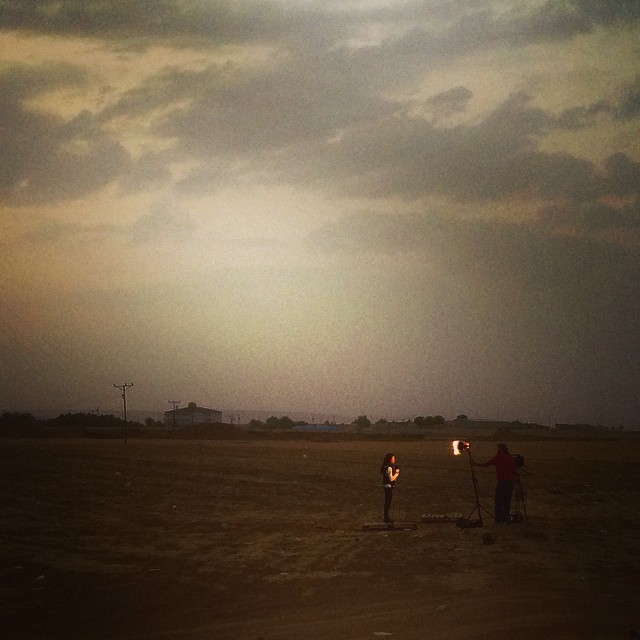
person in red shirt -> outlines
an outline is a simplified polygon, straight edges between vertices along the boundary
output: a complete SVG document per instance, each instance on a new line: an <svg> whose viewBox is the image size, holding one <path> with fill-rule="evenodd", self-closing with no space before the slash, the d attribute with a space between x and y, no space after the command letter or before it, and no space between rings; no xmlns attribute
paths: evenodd
<svg viewBox="0 0 640 640"><path fill-rule="evenodd" d="M471 461L474 466L484 467L495 466L496 470L495 513L495 522L509 522L511 502L515 484L517 469L516 461L509 453L508 446L504 443L498 444L498 450L495 456L483 463L479 463Z"/></svg>

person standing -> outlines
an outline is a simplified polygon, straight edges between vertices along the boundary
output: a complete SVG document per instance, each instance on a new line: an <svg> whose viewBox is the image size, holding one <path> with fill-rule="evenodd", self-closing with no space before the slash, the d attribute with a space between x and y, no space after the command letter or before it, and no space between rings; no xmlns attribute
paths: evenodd
<svg viewBox="0 0 640 640"><path fill-rule="evenodd" d="M384 491L384 522L390 524L394 522L390 517L389 512L393 496L393 487L399 476L400 471L398 466L396 464L396 456L392 453L387 453L384 459L380 469Z"/></svg>
<svg viewBox="0 0 640 640"><path fill-rule="evenodd" d="M478 463L472 460L474 466L484 467L495 466L496 472L495 507L495 522L504 523L509 521L510 515L511 501L515 484L517 470L516 461L509 453L508 446L504 443L499 443L496 455L490 459L483 463Z"/></svg>

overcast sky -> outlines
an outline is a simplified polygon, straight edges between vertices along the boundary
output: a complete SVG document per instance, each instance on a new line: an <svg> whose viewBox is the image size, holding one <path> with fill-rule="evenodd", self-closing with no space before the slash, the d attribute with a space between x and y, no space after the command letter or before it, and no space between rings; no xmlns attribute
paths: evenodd
<svg viewBox="0 0 640 640"><path fill-rule="evenodd" d="M640 0L238 0L96 0L0 0L0 354L2 362L0 410L121 408L117 383L134 382L127 396L129 408L165 411L175 399L225 410L249 409L394 419L431 415L640 426Z"/></svg>

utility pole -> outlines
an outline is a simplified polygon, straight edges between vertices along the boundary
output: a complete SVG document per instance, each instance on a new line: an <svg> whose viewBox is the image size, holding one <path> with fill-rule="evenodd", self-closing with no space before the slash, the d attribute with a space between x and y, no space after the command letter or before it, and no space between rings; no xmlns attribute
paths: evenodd
<svg viewBox="0 0 640 640"><path fill-rule="evenodd" d="M176 422L176 411L181 401L170 400L168 403L173 405L173 413L172 424L173 428L175 428Z"/></svg>
<svg viewBox="0 0 640 640"><path fill-rule="evenodd" d="M118 385L114 383L113 387L120 389L123 400L124 416L124 422L125 444L127 444L128 437L127 424L127 410L126 393L127 389L133 386L133 383L123 383L122 385Z"/></svg>

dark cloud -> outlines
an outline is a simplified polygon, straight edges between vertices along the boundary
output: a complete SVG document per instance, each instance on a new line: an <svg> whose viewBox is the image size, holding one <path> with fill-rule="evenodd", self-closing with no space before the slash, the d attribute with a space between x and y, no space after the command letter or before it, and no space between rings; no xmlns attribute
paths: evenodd
<svg viewBox="0 0 640 640"><path fill-rule="evenodd" d="M446 116L452 114L466 111L467 106L473 95L470 90L462 86L458 86L431 97L426 101L427 105L438 115Z"/></svg>
<svg viewBox="0 0 640 640"><path fill-rule="evenodd" d="M624 25L640 19L640 3L636 0L610 0L606 2L602 2L599 0L567 0L566 5L577 14L588 17L596 23L605 25L620 24ZM548 4L552 4L551 0Z"/></svg>
<svg viewBox="0 0 640 640"><path fill-rule="evenodd" d="M525 193L541 197L587 198L596 196L604 189L592 163L564 153L543 153L537 148L542 137L557 127L557 121L553 115L531 105L525 94L515 94L479 123L442 129L422 119L414 118L397 113L385 119L348 131L339 142L314 149L314 158L320 158L321 164L307 167L306 179L312 183L316 176L329 177L345 191L357 195L420 197L429 194L442 194L465 200L494 200ZM285 171L295 175L305 167L302 155L293 155L293 166L287 164Z"/></svg>
<svg viewBox="0 0 640 640"><path fill-rule="evenodd" d="M631 120L637 118L640 114L640 76L637 76L634 81L620 86L617 90L618 96L617 100L608 100L602 99L588 106L573 107L564 111L559 118L558 124L563 128L570 129L577 129L594 124L598 115L605 114L619 121Z"/></svg>
<svg viewBox="0 0 640 640"><path fill-rule="evenodd" d="M203 193L237 181L243 174L340 190L353 195L421 197L432 193L468 201L497 200L520 194L546 199L564 198L581 201L608 196L636 193L637 165L622 155L612 157L602 170L589 161L564 153L549 153L538 150L543 137L557 130L572 130L593 125L596 117L613 113L614 109L603 101L586 106L568 109L557 115L534 106L529 95L516 92L478 123L440 128L437 117L431 122L408 115L399 104L380 97L380 87L362 81L347 51L331 51L283 61L264 72L249 71L233 65L188 72L170 68L129 93L99 116L101 123L129 114L135 118L159 108L169 112L153 128L155 134L174 141L172 151L153 160L152 184L169 177L163 163L180 158L199 159L199 163L178 186L178 190ZM473 95L466 87L458 86L425 100L425 110L445 116L464 110ZM141 186L146 172L141 169L137 174Z"/></svg>
<svg viewBox="0 0 640 640"><path fill-rule="evenodd" d="M0 6L0 28L38 34L60 35L99 39L112 44L120 49L141 50L160 44L177 48L210 49L228 45L275 44L296 41L303 47L316 48L328 48L353 34L360 23L369 19L361 12L329 11L321 4L296 6L258 0L200 0L189 2L178 0L154 0L152 8L146 0L96 0L90 3L83 0L3 0Z"/></svg>
<svg viewBox="0 0 640 640"><path fill-rule="evenodd" d="M622 88L621 93L621 99L615 113L616 117L621 120L636 118L640 115L640 75L636 77L634 82Z"/></svg>
<svg viewBox="0 0 640 640"><path fill-rule="evenodd" d="M513 21L505 34L510 36L514 40L521 40L527 42L542 42L552 40L569 38L579 34L589 33L594 27L595 18L587 12L580 10L576 2L550 0L533 14Z"/></svg>
<svg viewBox="0 0 640 640"><path fill-rule="evenodd" d="M629 119L637 113L638 84L626 87L618 108L604 102L569 108L558 116L533 107L525 94L514 95L481 123L444 130L435 126L440 118L464 111L473 95L468 88L459 85L426 100L423 107L437 118L431 124L405 116L400 105L382 96L417 79L434 61L526 36L536 40L538 30L550 37L584 30L597 23L607 24L636 17L631 3L614 2L604 10L589 2L553 2L534 10L496 13L486 1L464 9L449 3L407 3L398 8L323 15L321 7L294 10L232 3L178 5L167 1L159 2L151 13L139 3L5 2L6 18L11 24L56 29L66 22L113 37L152 35L158 38L189 33L196 38L209 28L214 43L217 35L242 40L241 32L267 34L269 24L278 25L289 54L273 55L267 67L258 69L230 63L195 71L170 67L131 90L96 116L84 112L68 124L26 111L22 102L14 101L5 121L23 120L8 146L18 147L18 167L9 163L0 179L0 195L19 203L76 197L120 177L123 190L135 191L169 182L171 161L197 159L199 163L179 187L207 191L234 178L223 173L245 171L268 176L274 168L281 178L311 183L334 181L346 193L417 197L434 192L466 200L500 199L520 191L542 197L591 198L604 188L594 165L566 154L545 154L536 149L543 136L557 127L568 130L590 126L601 113ZM162 109L165 115L152 123L151 132L174 142L171 152L147 155L132 166L123 147L101 132L117 119L148 117ZM45 90L56 82L83 81L79 71L70 68L15 72L4 81L24 97ZM354 48L345 45L344 38L357 32L357 27L375 20L409 26L411 15L430 25L407 29L398 37L388 37L377 44ZM19 143L32 128L41 153L29 163L29 151ZM67 142L81 139L89 143L82 153L70 153ZM328 28L305 39L301 34L313 31L311 16ZM284 25L296 27L284 37Z"/></svg>
<svg viewBox="0 0 640 640"><path fill-rule="evenodd" d="M548 0L544 5L520 14L515 11L507 12L495 18L491 32L497 42L510 42L517 44L536 43L569 39L577 35L590 33L599 26L626 26L640 19L640 4L635 0L614 0L610 2L601 2L597 0Z"/></svg>
<svg viewBox="0 0 640 640"><path fill-rule="evenodd" d="M559 204L544 208L540 215L541 222L554 230L570 230L576 232L633 232L635 236L627 236L627 240L636 246L640 245L640 198L636 197L632 203L616 207L601 201L578 203Z"/></svg>
<svg viewBox="0 0 640 640"><path fill-rule="evenodd" d="M51 63L38 66L32 66L24 64L17 64L2 70L0 77L0 89L5 101L9 100L18 102L59 88L70 87L85 87L88 83L88 73L81 67L76 65L63 63Z"/></svg>
<svg viewBox="0 0 640 640"><path fill-rule="evenodd" d="M78 0L2 0L0 16L0 28L36 33L98 38L133 47L143 47L161 42L188 47L215 47L226 44L281 43L301 49L329 49L344 45L348 38L357 38L363 26L393 25L398 35L390 35L381 42L361 49L356 55L359 64L369 77L380 75L389 83L395 78L400 81L413 77L427 64L501 45L525 45L529 43L570 38L578 34L590 32L599 25L627 25L640 19L640 10L636 0L615 0L608 2L593 0L552 0L534 8L497 10L492 2L461 3L453 1L408 2L385 8L373 7L367 10L342 8L339 12L320 3L300 5L244 0L201 1L185 3L178 0L155 0L152 11L144 0L101 0L90 2Z"/></svg>
<svg viewBox="0 0 640 640"><path fill-rule="evenodd" d="M283 179L292 178L326 189L330 184L347 194L360 196L417 198L437 194L464 201L490 201L525 195L543 200L595 201L610 196L626 196L637 194L640 187L638 164L622 153L613 155L601 167L591 161L563 152L548 153L539 149L545 135L567 128L565 113L558 117L532 105L528 96L520 93L512 96L481 121L449 128L438 127L433 123L397 112L392 116L348 131L334 144L318 144L305 153L304 149L296 149L289 155L274 159Z"/></svg>
<svg viewBox="0 0 640 640"><path fill-rule="evenodd" d="M155 38L187 39L194 45L200 37L212 43L244 42L264 36L278 22L273 19L276 10L263 3L213 2L195 2L185 3L174 0L154 0L152 10L148 3L140 0L99 0L95 2L86 2L82 0L3 0L0 24L4 29L17 29L39 33L71 35L121 40Z"/></svg>
<svg viewBox="0 0 640 640"><path fill-rule="evenodd" d="M590 203L582 209L582 221L585 227L590 230L609 229L633 230L640 231L640 200L636 200L632 205L615 208L602 203Z"/></svg>
<svg viewBox="0 0 640 640"><path fill-rule="evenodd" d="M119 142L108 138L92 141L89 147L73 151L67 150L63 147L68 140L55 138L58 127L49 119L28 115L16 119L14 111L13 123L22 120L23 129L2 137L5 145L0 153L0 162L3 168L0 174L0 200L6 204L23 205L54 202L78 198L94 192L108 184L124 172L129 162L129 155ZM29 135L28 141L22 138L25 132ZM12 155L17 150L21 155Z"/></svg>
<svg viewBox="0 0 640 640"><path fill-rule="evenodd" d="M173 185L174 181L170 168L173 157L170 153L166 152L154 153L150 152L141 156L136 160L131 162L128 171L120 176L118 184L124 193L137 193L159 188L169 188Z"/></svg>
<svg viewBox="0 0 640 640"><path fill-rule="evenodd" d="M605 166L606 174L605 179L607 186L606 195L627 196L633 194L638 194L640 190L640 163L634 161L624 154L620 153L616 153L609 157L605 162Z"/></svg>
<svg viewBox="0 0 640 640"><path fill-rule="evenodd" d="M60 87L83 85L85 75L69 65L51 65L37 69L21 66L11 68L0 74L0 119L4 124L0 129L0 201L18 205L48 202L76 198L92 192L106 185L123 172L129 162L129 155L121 144L114 138L101 133L90 115L85 111L67 123L58 117L28 109L23 101Z"/></svg>
<svg viewBox="0 0 640 640"><path fill-rule="evenodd" d="M506 48L521 47L540 43L569 40L578 35L592 33L598 26L626 28L640 19L640 6L637 0L621 0L610 2L571 0L550 0L544 4L533 7L513 7L505 11L492 2L460 3L451 2L409 3L386 17L389 23L406 26L399 35L390 36L381 43L362 48L356 55L362 68L368 75L384 77L386 82L392 85L394 81L409 82L428 66L439 65L458 57L474 55L501 47Z"/></svg>
<svg viewBox="0 0 640 640"><path fill-rule="evenodd" d="M611 113L612 109L608 102L604 100L601 100L587 107L582 106L572 107L563 111L558 117L557 124L558 128L566 130L578 130L593 125L596 121L597 116L602 113L606 114Z"/></svg>
<svg viewBox="0 0 640 640"><path fill-rule="evenodd" d="M177 147L190 154L209 156L216 154L231 156L250 155L272 149L281 149L291 145L327 139L342 129L355 127L364 122L373 122L391 113L395 106L379 97L380 86L360 76L343 52L314 52L300 56L283 59L271 70L245 71L233 67L221 69L214 67L189 75L190 82L186 83L184 74L177 71L164 74L161 93L168 101L188 98L189 104L170 112L154 129L156 134L177 140ZM144 98L136 103L143 109ZM150 84L157 86L155 78Z"/></svg>
<svg viewBox="0 0 640 640"><path fill-rule="evenodd" d="M603 232L621 232L627 234L626 241L636 246L640 246L640 163L635 162L625 155L618 152L605 160L602 171L597 171L593 167L591 181L594 187L589 197L560 198L555 204L543 208L540 213L540 221L551 229L581 234L594 234L599 235ZM617 238L609 233L608 238Z"/></svg>
<svg viewBox="0 0 640 640"><path fill-rule="evenodd" d="M106 123L122 117L133 118L150 115L157 109L166 109L180 101L196 99L207 91L212 93L233 75L228 64L224 69L214 65L203 71L195 71L172 66L168 66L155 75L122 94L114 103L107 106L97 115L100 121Z"/></svg>

